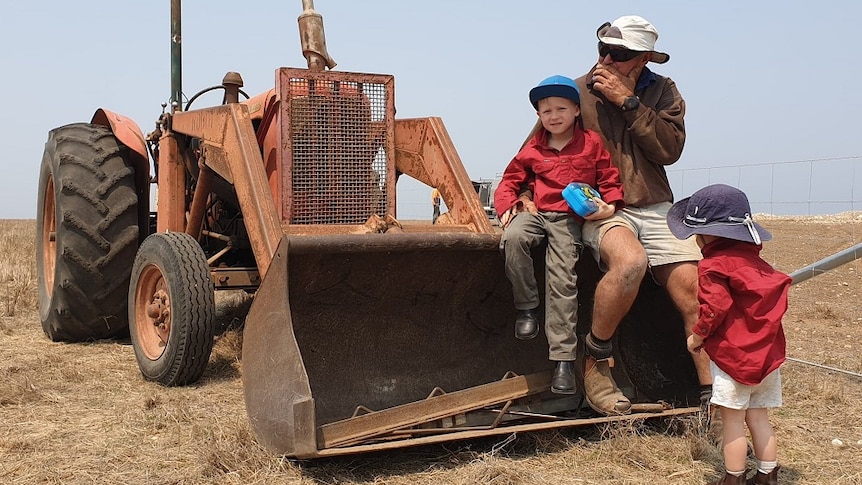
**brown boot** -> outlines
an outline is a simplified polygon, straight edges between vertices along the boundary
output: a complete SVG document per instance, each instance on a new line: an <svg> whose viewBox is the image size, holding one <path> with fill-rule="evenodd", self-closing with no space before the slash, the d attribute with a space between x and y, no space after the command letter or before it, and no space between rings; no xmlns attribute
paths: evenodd
<svg viewBox="0 0 862 485"><path fill-rule="evenodd" d="M744 473L739 476L735 476L731 474L726 472L723 477L716 481L710 482L709 485L746 485L746 474Z"/></svg>
<svg viewBox="0 0 862 485"><path fill-rule="evenodd" d="M613 365L613 358L604 359L598 361L589 356L584 356L584 395L589 406L596 411L607 416L629 414L632 404L616 385L611 372Z"/></svg>
<svg viewBox="0 0 862 485"><path fill-rule="evenodd" d="M746 485L778 485L778 473L780 466L776 466L768 475L759 471L751 478L747 480Z"/></svg>

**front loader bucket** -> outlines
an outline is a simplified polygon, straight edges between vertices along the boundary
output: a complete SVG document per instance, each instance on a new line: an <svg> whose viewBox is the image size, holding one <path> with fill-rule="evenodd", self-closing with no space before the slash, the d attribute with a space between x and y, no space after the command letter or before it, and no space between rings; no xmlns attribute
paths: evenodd
<svg viewBox="0 0 862 485"><path fill-rule="evenodd" d="M506 411L539 409L572 410L581 406L579 396L562 397L548 393L552 367L544 334L526 342L515 338L511 288L505 276L498 235L461 232L444 233L284 236L245 322L243 351L243 377L247 410L256 435L267 448L286 455L307 458L412 445L430 441L432 436L453 439L457 430L460 438L510 432L499 426ZM640 310L642 320L668 320L660 299ZM597 276L596 266L585 258L581 293L594 286ZM691 370L690 357L682 361L665 357L651 367ZM477 419L471 414L497 405L496 418ZM689 374L670 392L692 387ZM631 379L621 376L629 394L638 394ZM648 336L632 345L634 352L654 338ZM572 426L573 422L554 422L537 427ZM582 304L581 321L585 323L590 307ZM678 347L684 348L684 339L679 337ZM536 404L544 399L555 404ZM647 369L649 380L656 375Z"/></svg>
<svg viewBox="0 0 862 485"><path fill-rule="evenodd" d="M514 338L511 290L505 277L495 236L466 233L387 235L383 234L284 238L255 299L244 329L243 365L247 407L256 430L265 430L261 441L279 451L301 455L316 449L316 443L293 443L314 438L313 424L306 437L294 435L307 425L296 420L313 417L317 426L350 417L358 407L380 410L426 398L436 387L448 392L497 381L509 370L525 374L548 370L547 344L540 339L523 342ZM314 415L298 416L297 406L312 406Z"/></svg>

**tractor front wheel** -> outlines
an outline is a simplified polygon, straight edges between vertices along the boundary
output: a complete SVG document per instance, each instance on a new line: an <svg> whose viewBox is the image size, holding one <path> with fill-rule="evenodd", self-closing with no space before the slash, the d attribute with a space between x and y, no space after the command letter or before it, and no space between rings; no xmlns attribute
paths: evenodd
<svg viewBox="0 0 862 485"><path fill-rule="evenodd" d="M156 233L147 237L140 247L132 269L128 300L131 339L139 368L146 379L168 386L186 385L197 381L203 373L208 362L214 341L214 318L215 314L214 289L205 255L198 242L186 233Z"/></svg>

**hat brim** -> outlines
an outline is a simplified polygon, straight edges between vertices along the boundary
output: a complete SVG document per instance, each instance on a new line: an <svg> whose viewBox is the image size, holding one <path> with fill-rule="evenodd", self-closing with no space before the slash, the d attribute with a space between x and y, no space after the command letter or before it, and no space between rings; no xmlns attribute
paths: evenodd
<svg viewBox="0 0 862 485"><path fill-rule="evenodd" d="M669 210L667 216L667 223L669 228L673 235L679 239L686 239L696 234L716 236L751 243L755 243L748 229L744 224L738 223L712 223L696 226L687 224L685 221L686 209L690 198L685 198L673 204ZM767 241L772 239L771 233L756 222L752 221L755 229L757 231L761 241Z"/></svg>
<svg viewBox="0 0 862 485"><path fill-rule="evenodd" d="M663 64L669 61L670 57L669 54L657 51L640 51L637 46L634 46L625 40L613 37L603 37L599 36L599 40L605 44L619 46L633 51L642 52L650 52L651 54L650 61L659 64Z"/></svg>
<svg viewBox="0 0 862 485"><path fill-rule="evenodd" d="M529 99L534 108L538 110L538 101L550 97L560 97L572 100L575 104L580 104L579 94L576 88L561 84L551 84L534 87L529 93Z"/></svg>

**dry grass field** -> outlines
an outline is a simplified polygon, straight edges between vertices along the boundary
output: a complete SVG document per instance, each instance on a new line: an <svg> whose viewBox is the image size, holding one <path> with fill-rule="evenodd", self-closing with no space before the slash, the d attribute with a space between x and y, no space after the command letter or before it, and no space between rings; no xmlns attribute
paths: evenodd
<svg viewBox="0 0 862 485"><path fill-rule="evenodd" d="M0 483L223 484L642 484L646 483L699 484L715 477L723 469L720 451L701 435L666 422L578 428L416 448L395 452L298 462L269 454L257 444L246 421L242 396L241 333L230 332L219 338L203 380L185 388L167 388L142 380L129 342L106 341L87 344L54 344L42 332L38 319L34 248L34 220L0 222ZM782 484L862 484L862 276L862 261L856 261L797 285L791 289L791 307L785 321L790 361L783 367L785 406L771 414L779 439ZM844 215L814 218L758 218L776 237L765 244L764 257L782 271L790 272L862 241L862 218Z"/></svg>

